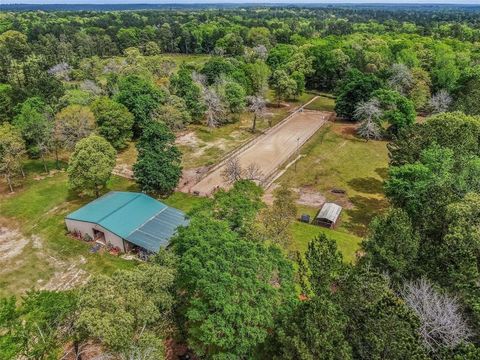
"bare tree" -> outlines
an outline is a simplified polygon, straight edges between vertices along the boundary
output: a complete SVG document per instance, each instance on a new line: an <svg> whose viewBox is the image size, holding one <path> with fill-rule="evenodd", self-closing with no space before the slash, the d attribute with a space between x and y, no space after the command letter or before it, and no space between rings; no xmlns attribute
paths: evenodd
<svg viewBox="0 0 480 360"><path fill-rule="evenodd" d="M357 130L358 135L368 140L373 139L381 139L382 135L381 126L380 128L379 122L383 113L378 100L374 98L366 102L362 102L358 104L354 112L354 116L356 119L361 121L361 123Z"/></svg>
<svg viewBox="0 0 480 360"><path fill-rule="evenodd" d="M402 292L402 296L409 307L416 313L420 320L420 334L427 348L434 352L443 347L452 348L467 340L472 334L470 329L462 314L457 298L451 296L445 293L438 292L427 279L421 279L419 280L406 283Z"/></svg>
<svg viewBox="0 0 480 360"><path fill-rule="evenodd" d="M232 184L240 180L245 180L262 181L264 176L263 172L261 171L260 166L256 163L252 163L245 168L242 167L237 157L232 157L226 161L225 168L222 173L223 178L227 183Z"/></svg>
<svg viewBox="0 0 480 360"><path fill-rule="evenodd" d="M253 115L252 132L255 132L256 128L257 119L261 118L260 119L265 117L266 111L266 103L265 99L261 96L248 96L247 99L248 105L249 103L248 109Z"/></svg>
<svg viewBox="0 0 480 360"><path fill-rule="evenodd" d="M207 78L205 74L199 73L195 71L193 71L191 76L193 81L198 83L201 87L206 87L207 85Z"/></svg>
<svg viewBox="0 0 480 360"><path fill-rule="evenodd" d="M219 96L216 91L212 88L203 88L203 99L206 106L206 112L207 126L212 127L216 127L222 121L225 114L225 110L221 100Z"/></svg>
<svg viewBox="0 0 480 360"><path fill-rule="evenodd" d="M77 105L72 105L65 108L56 115L55 126L55 139L57 144L68 150L73 150L78 141L88 136L94 130L95 124L95 117L88 107Z"/></svg>
<svg viewBox="0 0 480 360"><path fill-rule="evenodd" d="M262 181L264 177L264 175L258 163L251 163L242 171L242 175L243 179L247 180Z"/></svg>
<svg viewBox="0 0 480 360"><path fill-rule="evenodd" d="M365 119L365 120L361 122L360 126L357 129L357 134L361 137L367 140L367 142L372 139L377 140L381 139L382 137L382 132L380 127L376 122L371 119Z"/></svg>
<svg viewBox="0 0 480 360"><path fill-rule="evenodd" d="M439 92L432 96L429 102L429 107L432 114L437 114L447 112L449 108L453 101L453 100L449 93L445 90L440 90Z"/></svg>
<svg viewBox="0 0 480 360"><path fill-rule="evenodd" d="M239 161L237 157L231 157L231 158L227 160L224 171L223 170L222 175L224 179L227 183L232 184L242 179L242 168Z"/></svg>
<svg viewBox="0 0 480 360"><path fill-rule="evenodd" d="M414 79L411 71L406 65L402 64L394 64L391 68L391 74L388 80L388 83L391 88L397 91L403 95L407 95L411 89L413 85Z"/></svg>
<svg viewBox="0 0 480 360"><path fill-rule="evenodd" d="M96 96L102 95L103 91L95 82L95 81L87 79L88 80L84 80L80 85L80 89L91 93L92 94Z"/></svg>
<svg viewBox="0 0 480 360"><path fill-rule="evenodd" d="M268 49L263 45L258 45L254 47L253 50L258 58L262 60L266 60L268 56Z"/></svg>
<svg viewBox="0 0 480 360"><path fill-rule="evenodd" d="M56 77L65 81L70 81L70 79L69 74L72 69L70 65L66 62L62 62L62 63L57 64L52 67L47 71L50 75L54 75Z"/></svg>

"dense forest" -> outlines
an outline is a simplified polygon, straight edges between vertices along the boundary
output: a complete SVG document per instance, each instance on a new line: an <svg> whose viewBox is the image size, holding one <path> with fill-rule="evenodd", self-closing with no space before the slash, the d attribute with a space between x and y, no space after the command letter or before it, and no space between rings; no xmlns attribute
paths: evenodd
<svg viewBox="0 0 480 360"><path fill-rule="evenodd" d="M278 188L272 207L262 203L263 189L248 178L233 177L231 190L221 190L189 211L190 225L180 229L170 246L137 266L91 277L83 287L67 291L30 291L20 298L11 297L0 300L0 359L87 359L92 348L101 349L102 359L170 359L172 348L181 347L194 359L480 359L480 12L475 9L313 8L250 7L227 9L50 12L34 11L0 13L0 172L12 193L24 183L27 159L35 159L48 174L52 167L65 167L72 192L97 197L105 188L114 167L116 154L133 141L139 154L132 169L139 189L161 197L173 193L182 174L182 155L175 143L175 135L193 123L216 129L236 122L245 111L252 117L252 133L267 109L309 92L333 94L338 119L356 123L359 141L388 140L389 164L384 189L389 208L373 220L353 263L345 262L336 242L323 234L309 240L306 252L290 251L291 225L297 217L293 193L287 186Z"/></svg>

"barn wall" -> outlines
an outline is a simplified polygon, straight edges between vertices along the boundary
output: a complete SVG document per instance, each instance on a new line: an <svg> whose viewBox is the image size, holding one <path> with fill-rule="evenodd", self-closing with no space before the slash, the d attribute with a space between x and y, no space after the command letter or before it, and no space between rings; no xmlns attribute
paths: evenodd
<svg viewBox="0 0 480 360"><path fill-rule="evenodd" d="M124 246L123 239L107 230L104 229L100 226L95 227L100 231L104 232L106 242L114 246L118 247L121 251L125 252Z"/></svg>
<svg viewBox="0 0 480 360"><path fill-rule="evenodd" d="M91 223L79 221L68 219L65 220L68 231L72 233L75 232L80 232L83 238L84 234L88 234L92 239L94 238L93 229L95 225Z"/></svg>
<svg viewBox="0 0 480 360"><path fill-rule="evenodd" d="M94 236L93 229L103 232L105 235L105 240L107 243L117 247L122 251L125 251L124 246L123 239L102 227L102 226L92 223L85 222L68 219L65 219L66 225L69 232L74 232L76 231L81 233L81 235L88 234L93 240Z"/></svg>

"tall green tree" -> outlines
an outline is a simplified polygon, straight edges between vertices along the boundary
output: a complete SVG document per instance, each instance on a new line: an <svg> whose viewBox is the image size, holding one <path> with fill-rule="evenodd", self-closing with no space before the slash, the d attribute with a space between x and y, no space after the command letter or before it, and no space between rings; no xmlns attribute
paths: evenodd
<svg viewBox="0 0 480 360"><path fill-rule="evenodd" d="M361 259L372 265L378 272L386 272L398 284L411 277L414 273L417 260L420 239L418 234L413 229L411 221L407 214L402 209L392 209L387 213L374 219L370 225L370 230L369 234L362 244L365 254Z"/></svg>
<svg viewBox="0 0 480 360"><path fill-rule="evenodd" d="M346 329L346 336L349 343L352 348L353 358L358 359L422 359L429 359L422 345L418 330L420 324L417 318L411 311L395 294L389 287L387 278L370 270L366 267L356 266L339 282L335 296L335 300L340 306L348 318Z"/></svg>
<svg viewBox="0 0 480 360"><path fill-rule="evenodd" d="M112 100L107 97L101 97L94 101L91 106L92 111L95 117L98 128L98 133L112 144L115 149L121 149L126 147L127 143L132 138L132 127L134 123L134 117L125 106Z"/></svg>
<svg viewBox="0 0 480 360"><path fill-rule="evenodd" d="M165 123L173 131L183 130L186 126L192 122L192 119L188 108L185 101L181 98L174 95L170 95L168 101L163 105L156 109L153 114L153 120Z"/></svg>
<svg viewBox="0 0 480 360"><path fill-rule="evenodd" d="M23 173L22 166L22 161L26 153L25 144L18 130L8 123L0 124L0 172L5 178L11 192L13 192L13 178L20 173Z"/></svg>
<svg viewBox="0 0 480 360"><path fill-rule="evenodd" d="M75 326L76 335L78 340L86 341L90 339L97 341L110 351L125 358L141 358L147 360L163 358L164 354L164 346L163 342L171 326L174 297L171 291L175 276L175 269L152 263L145 263L132 270L118 270L110 277L103 275L95 276L80 290L78 302L78 313Z"/></svg>
<svg viewBox="0 0 480 360"><path fill-rule="evenodd" d="M256 62L247 64L245 65L244 70L249 83L250 94L256 96L265 96L265 94L268 89L268 80L271 72L269 66L265 62L261 60L257 60Z"/></svg>
<svg viewBox="0 0 480 360"><path fill-rule="evenodd" d="M301 303L282 323L276 334L278 343L274 359L288 359L311 360L317 359L328 360L346 360L352 358L351 348L346 339L345 335L347 323L347 318L337 304L326 298L317 296L310 300Z"/></svg>
<svg viewBox="0 0 480 360"><path fill-rule="evenodd" d="M295 93L297 88L297 84L294 79L293 79L283 70L277 70L272 74L271 81L271 88L273 89L278 106L280 105L280 100L286 100L292 97Z"/></svg>
<svg viewBox="0 0 480 360"><path fill-rule="evenodd" d="M420 159L422 151L434 145L438 145L452 150L454 158L461 158L473 155L480 155L480 117L470 116L464 114L460 112L444 113L430 117L423 123L414 125L398 137L388 145L390 153L390 163L395 166L410 163L414 163Z"/></svg>
<svg viewBox="0 0 480 360"><path fill-rule="evenodd" d="M118 86L118 93L115 95L114 100L124 105L134 116L134 132L138 137L141 133L141 129L151 120L151 113L161 104L166 100L166 96L165 92L157 87L150 81L137 75L128 75L119 79Z"/></svg>
<svg viewBox="0 0 480 360"><path fill-rule="evenodd" d="M275 323L275 319L280 309L287 309L293 298L294 290L291 264L276 247L267 247L260 243L244 240L231 230L229 224L222 220L216 220L203 213L192 215L189 227L180 229L173 243L180 260L178 284L185 300L180 312L184 313L188 344L198 355L214 359L239 358L250 358L254 356L257 347L266 341L269 333Z"/></svg>
<svg viewBox="0 0 480 360"><path fill-rule="evenodd" d="M233 81L227 81L227 83L223 86L222 93L224 99L227 107L231 114L237 114L243 111L246 105L246 94L244 88L239 84Z"/></svg>
<svg viewBox="0 0 480 360"><path fill-rule="evenodd" d="M200 86L193 81L191 70L183 63L176 74L171 77L170 82L170 91L175 95L183 99L185 102L193 120L198 121L202 119L205 111L205 107L201 99L201 91Z"/></svg>
<svg viewBox="0 0 480 360"><path fill-rule="evenodd" d="M275 191L275 198L272 205L260 213L260 221L261 231L264 237L269 240L288 249L292 242L293 237L291 231L291 225L295 222L297 214L297 209L294 194L292 190L284 186Z"/></svg>
<svg viewBox="0 0 480 360"><path fill-rule="evenodd" d="M480 103L479 105L480 97L480 65L475 67L466 69L461 75L456 89L454 93L454 97L455 101L454 105L455 109L469 115L480 115Z"/></svg>
<svg viewBox="0 0 480 360"><path fill-rule="evenodd" d="M228 191L221 189L215 193L213 201L206 205L206 209L217 219L226 221L231 229L242 236L246 236L250 232L257 217L259 210L264 206L261 197L264 191L252 181L246 180L241 180L234 183L233 188Z"/></svg>
<svg viewBox="0 0 480 360"><path fill-rule="evenodd" d="M105 186L111 175L116 162L116 152L109 142L100 136L93 134L83 139L76 144L75 149L70 158L68 166L68 174L70 187L76 191L90 195L94 194L97 198L100 192Z"/></svg>
<svg viewBox="0 0 480 360"><path fill-rule="evenodd" d="M47 106L43 100L37 97L33 97L28 99L21 104L19 113L14 119L13 123L20 131L25 142L29 156L32 157L40 157L44 166L45 172L49 172L45 157L53 147L54 124L51 118L51 109Z"/></svg>
<svg viewBox="0 0 480 360"><path fill-rule="evenodd" d="M0 123L9 121L12 115L13 109L13 102L12 98L13 92L11 85L7 84L0 84Z"/></svg>
<svg viewBox="0 0 480 360"><path fill-rule="evenodd" d="M70 151L73 150L77 142L91 134L95 128L95 117L89 107L78 105L71 105L64 108L55 115L55 139L59 146Z"/></svg>
<svg viewBox="0 0 480 360"><path fill-rule="evenodd" d="M339 252L335 241L329 238L325 234L321 234L309 242L305 256L310 272L310 282L313 292L318 295L327 294L331 292L336 282L341 275L344 269L342 254Z"/></svg>
<svg viewBox="0 0 480 360"><path fill-rule="evenodd" d="M63 292L43 291L30 291L23 297L20 304L16 306L14 298L8 299L0 299L0 329L2 336L0 343L0 358L7 360L22 357L36 359L48 359L61 358L63 354L63 345L68 339L64 329L71 327L76 307L76 298L75 293L68 291Z"/></svg>
<svg viewBox="0 0 480 360"><path fill-rule="evenodd" d="M136 145L138 152L137 162L134 164L133 169L135 176L137 182L143 191L156 192L163 194L171 193L178 184L181 174L182 169L181 164L181 153L174 144L175 136L165 124L160 122L150 122L144 128L142 134Z"/></svg>
<svg viewBox="0 0 480 360"><path fill-rule="evenodd" d="M354 68L348 72L343 80L340 84L336 93L335 111L337 115L347 119L353 120L355 117L355 110L360 103L370 100L374 92L382 87L382 81L373 74L364 74Z"/></svg>
<svg viewBox="0 0 480 360"><path fill-rule="evenodd" d="M372 96L378 100L383 111L382 116L382 120L388 123L392 127L392 132L396 133L402 129L407 128L415 122L416 116L415 107L411 101L396 91L381 89L372 93Z"/></svg>

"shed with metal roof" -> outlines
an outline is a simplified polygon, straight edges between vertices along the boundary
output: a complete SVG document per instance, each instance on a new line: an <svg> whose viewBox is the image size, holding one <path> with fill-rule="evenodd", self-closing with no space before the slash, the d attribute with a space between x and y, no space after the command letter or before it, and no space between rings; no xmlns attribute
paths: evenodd
<svg viewBox="0 0 480 360"><path fill-rule="evenodd" d="M341 206L334 203L325 203L320 210L314 220L314 224L331 228L335 227L340 215L342 210Z"/></svg>
<svg viewBox="0 0 480 360"><path fill-rule="evenodd" d="M188 226L188 220L183 212L168 206L157 200L143 193L113 191L93 201L68 215L65 220L68 231L82 238L88 238L115 247L125 252L137 247L150 252L158 252L161 247L166 247L179 226Z"/></svg>

